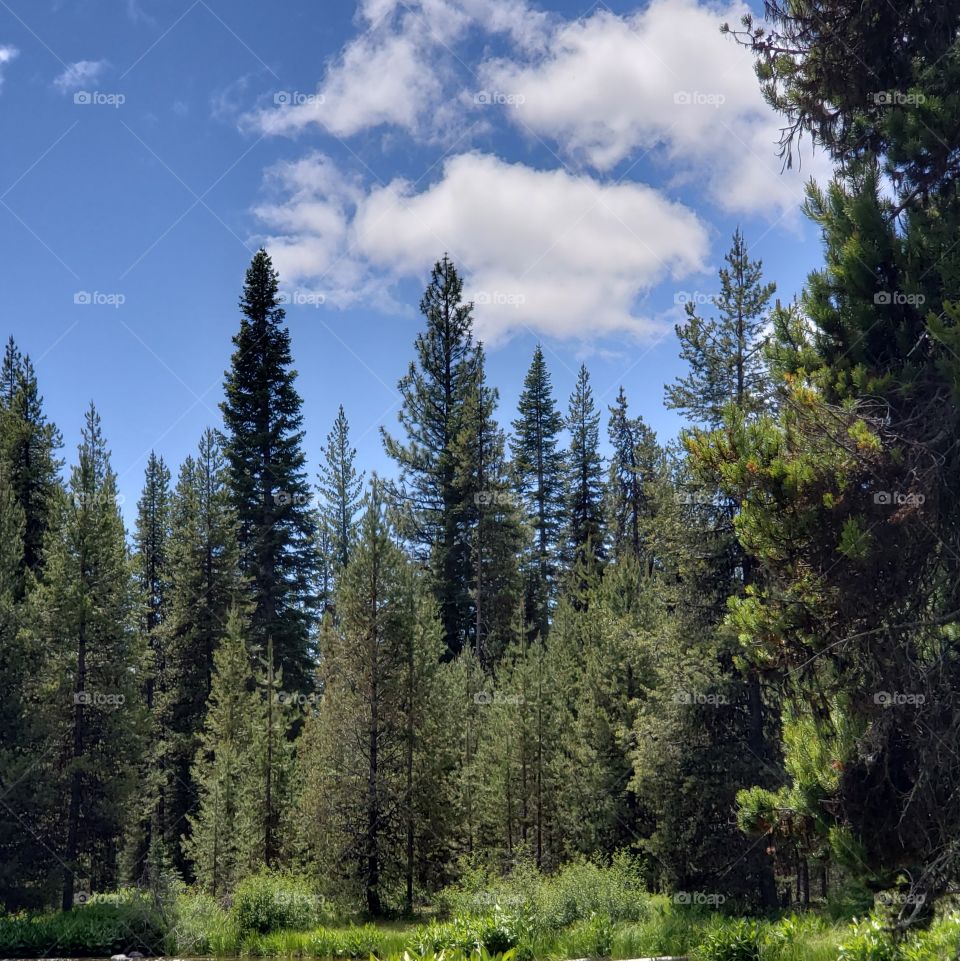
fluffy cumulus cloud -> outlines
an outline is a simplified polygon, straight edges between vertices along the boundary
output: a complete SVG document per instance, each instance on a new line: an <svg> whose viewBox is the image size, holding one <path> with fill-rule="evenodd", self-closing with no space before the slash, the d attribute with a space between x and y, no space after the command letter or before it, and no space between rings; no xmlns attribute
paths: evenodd
<svg viewBox="0 0 960 961"><path fill-rule="evenodd" d="M74 91L83 89L92 84L96 83L108 65L106 60L94 61L82 60L70 64L54 79L53 84L60 92L66 94Z"/></svg>
<svg viewBox="0 0 960 961"><path fill-rule="evenodd" d="M330 59L315 91L279 91L271 104L247 116L244 123L266 134L293 134L315 125L341 138L387 124L427 140L436 139L457 125L458 91L455 78L463 63L456 47L472 28L506 38L513 48L523 51L543 50L548 16L531 10L520 0L415 0L409 3L396 0L364 0L359 7L364 30L345 45L338 55Z"/></svg>
<svg viewBox="0 0 960 961"><path fill-rule="evenodd" d="M545 54L534 58L500 58L483 63L480 74L491 96L505 104L504 117L522 132L555 142L568 156L603 172L621 162L645 156L669 169L673 178L705 181L712 200L729 213L795 210L804 182L811 174L822 176L829 171L824 160L808 157L804 169L782 173L777 151L780 121L761 98L750 55L718 30L722 21L737 22L747 8L739 2L720 9L690 0L655 0L630 16L618 16L601 9L588 18L558 25L550 36Z"/></svg>
<svg viewBox="0 0 960 961"><path fill-rule="evenodd" d="M2 88L4 77L4 69L10 62L18 56L19 50L13 46L0 44L0 88Z"/></svg>
<svg viewBox="0 0 960 961"><path fill-rule="evenodd" d="M324 294L330 304L348 304L358 297L369 300L376 289L385 307L384 278L422 277L440 251L446 250L464 270L467 282L465 294L476 302L477 334L493 344L524 328L555 336L589 338L622 331L644 338L660 331L658 325L634 309L639 297L659 280L702 270L708 249L707 230L693 212L640 183L607 184L562 170L543 171L480 153L467 153L448 158L437 181L421 190L402 179L371 190L343 178L327 158L318 155L276 168L272 178L279 197L257 211L272 236L268 243L284 278Z"/></svg>

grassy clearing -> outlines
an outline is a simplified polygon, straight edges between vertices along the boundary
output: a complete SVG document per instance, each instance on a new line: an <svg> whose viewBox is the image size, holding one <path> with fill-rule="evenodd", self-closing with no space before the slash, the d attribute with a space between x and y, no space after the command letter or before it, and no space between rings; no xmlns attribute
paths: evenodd
<svg viewBox="0 0 960 961"><path fill-rule="evenodd" d="M506 880L469 872L462 883L438 897L435 916L426 922L363 922L331 907L305 880L287 875L263 875L249 879L235 891L229 907L202 893L186 889L159 901L132 891L99 896L70 912L0 917L0 957L91 957L138 950L146 954L232 958L378 959L384 961L551 961L576 958L621 959L683 954L695 961L955 961L960 955L960 914L943 914L931 927L896 944L877 915L853 921L808 914L761 920L740 918L684 904L645 891L628 861L605 868L579 862L548 878L524 868Z"/></svg>

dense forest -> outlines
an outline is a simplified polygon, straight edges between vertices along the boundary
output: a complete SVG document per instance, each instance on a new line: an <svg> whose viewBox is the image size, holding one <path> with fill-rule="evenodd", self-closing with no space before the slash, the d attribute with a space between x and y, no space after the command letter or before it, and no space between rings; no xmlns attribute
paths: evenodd
<svg viewBox="0 0 960 961"><path fill-rule="evenodd" d="M456 263L441 255L425 287L398 419L381 437L394 469L378 477L356 462L345 399L319 452L307 449L292 344L271 257L260 249L247 269L218 424L175 469L150 454L133 531L124 530L105 430L93 405L69 464L30 359L10 340L0 370L0 897L5 910L63 907L122 885L158 886L175 877L220 898L263 868L292 871L374 918L413 912L472 870L554 872L580 856L610 862L629 854L649 891L694 892L756 912L809 904L840 888L888 894L895 926L925 925L956 886L960 854L960 498L960 313L958 4L770 4L766 29L747 19L734 35L755 54L765 95L785 117L784 158L808 132L838 164L833 182L809 187L806 211L822 232L824 260L797 301L783 303L744 234L734 234L711 305L689 304L676 332L686 374L664 386L664 403L688 423L678 440L658 438L622 391L605 410L583 365L570 398L556 397L543 350L535 349L515 412L501 409ZM871 97L874 90L911 92L911 102ZM314 358L297 357L301 377L313 374Z"/></svg>

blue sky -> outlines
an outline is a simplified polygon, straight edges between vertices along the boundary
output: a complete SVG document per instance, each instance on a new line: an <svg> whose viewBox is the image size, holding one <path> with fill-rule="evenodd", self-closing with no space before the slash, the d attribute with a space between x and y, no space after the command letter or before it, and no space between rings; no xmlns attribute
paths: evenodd
<svg viewBox="0 0 960 961"><path fill-rule="evenodd" d="M130 520L149 450L156 449L174 470L207 425L215 425L243 273L253 251L265 243L281 272L305 414L311 474L339 402L345 405L363 467L386 468L377 427L396 427L397 385L421 322L416 307L431 263L447 250L464 271L480 336L489 344L490 380L501 389L501 420L509 422L534 343L541 340L564 406L580 361L588 363L600 402L611 403L619 386L664 440L676 434L680 421L662 406L663 384L681 371L673 329L683 298L715 292L716 272L737 223L784 299L792 299L820 257L819 237L799 211L804 179L829 173L820 157L782 175L775 145L779 123L759 97L748 54L718 32L720 22L739 18L743 5L660 0L647 4L537 4L523 0L379 0L324 4L303 0L0 0L0 280L4 328L35 361L49 414L61 428L72 460L85 406L92 398L100 409Z"/></svg>

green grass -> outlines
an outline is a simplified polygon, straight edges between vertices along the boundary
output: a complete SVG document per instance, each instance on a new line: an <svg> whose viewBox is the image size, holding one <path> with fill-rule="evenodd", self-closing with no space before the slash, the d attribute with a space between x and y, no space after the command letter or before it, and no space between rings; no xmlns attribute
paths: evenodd
<svg viewBox="0 0 960 961"><path fill-rule="evenodd" d="M159 902L135 891L99 896L72 911L0 916L0 957L91 957L132 951L185 957L343 959L398 961L552 961L576 958L627 959L662 955L687 956L693 961L956 961L960 954L960 913L944 914L929 927L896 943L876 914L852 922L814 913L771 919L743 919L647 893L627 860L606 869L581 861L548 878L525 868L506 880L468 871L463 884L443 892L434 908L439 915L425 923L397 922L360 923L334 910L304 879L277 874L256 875L236 891L229 906L201 892L185 889Z"/></svg>

